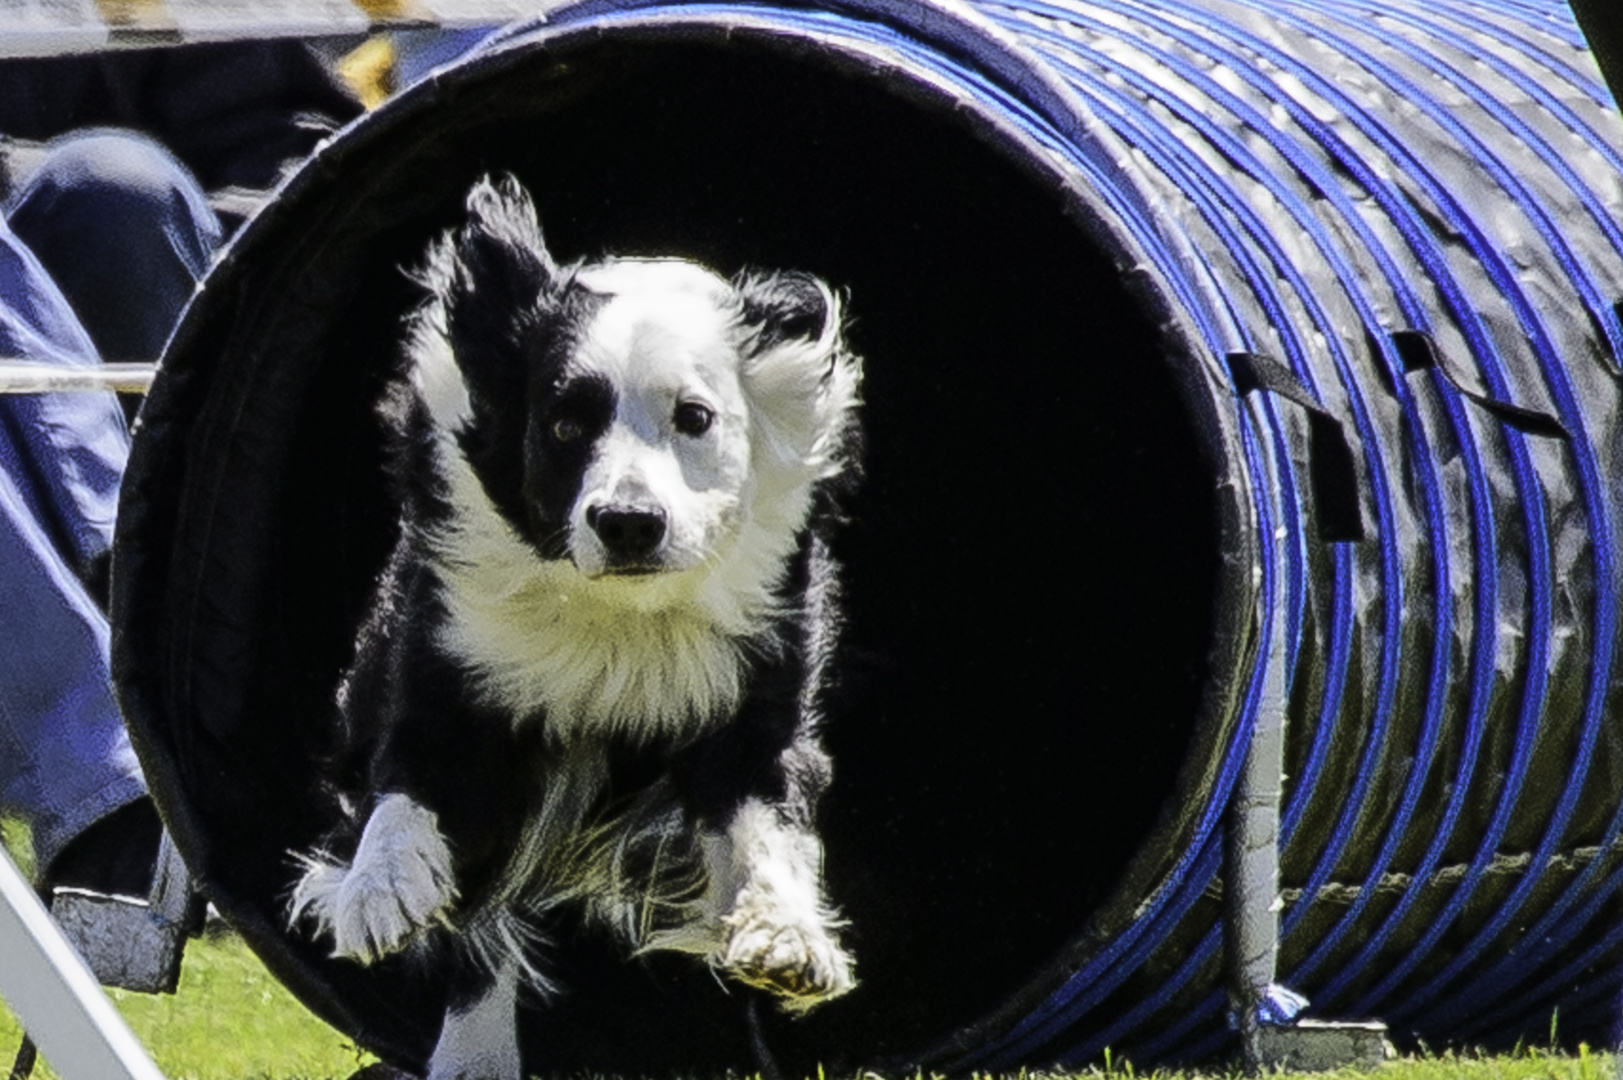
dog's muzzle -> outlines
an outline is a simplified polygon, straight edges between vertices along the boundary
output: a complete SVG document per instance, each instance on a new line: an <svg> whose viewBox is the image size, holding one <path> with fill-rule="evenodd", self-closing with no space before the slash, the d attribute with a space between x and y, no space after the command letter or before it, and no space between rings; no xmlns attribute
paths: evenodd
<svg viewBox="0 0 1623 1080"><path fill-rule="evenodd" d="M586 523L593 530L605 552L605 571L614 574L639 574L654 573L661 569L657 556L667 531L666 515L661 509L627 506L590 507L585 514Z"/></svg>

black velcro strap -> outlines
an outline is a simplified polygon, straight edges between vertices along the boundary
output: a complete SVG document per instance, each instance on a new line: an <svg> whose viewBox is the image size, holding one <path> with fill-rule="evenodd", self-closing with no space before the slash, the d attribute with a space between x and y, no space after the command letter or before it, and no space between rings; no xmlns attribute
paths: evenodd
<svg viewBox="0 0 1623 1080"><path fill-rule="evenodd" d="M1242 394L1266 389L1306 410L1309 418L1309 483L1319 536L1325 542L1355 542L1364 539L1357 462L1341 422L1324 409L1292 371L1271 358L1256 353L1234 352L1226 357L1237 390Z"/></svg>
<svg viewBox="0 0 1623 1080"><path fill-rule="evenodd" d="M1444 357L1428 334L1414 329L1392 332L1391 338L1406 372L1437 371L1462 397L1488 412L1507 426L1530 436L1570 440L1571 434L1557 418L1547 413L1530 409L1472 390Z"/></svg>

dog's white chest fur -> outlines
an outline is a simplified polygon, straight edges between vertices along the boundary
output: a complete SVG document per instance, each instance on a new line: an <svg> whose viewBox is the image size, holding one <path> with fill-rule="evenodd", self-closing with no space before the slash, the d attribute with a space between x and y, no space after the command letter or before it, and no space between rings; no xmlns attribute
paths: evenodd
<svg viewBox="0 0 1623 1080"><path fill-rule="evenodd" d="M614 583L586 583L570 564L541 562L493 511L465 510L451 535L438 544L447 615L439 645L476 675L481 692L510 712L518 725L543 715L550 733L565 740L584 735L620 734L637 738L690 733L732 713L740 699L744 660L734 640L701 608L681 603L648 611L604 601L602 593ZM625 583L626 592L644 587L643 583ZM477 485L469 474L458 482Z"/></svg>

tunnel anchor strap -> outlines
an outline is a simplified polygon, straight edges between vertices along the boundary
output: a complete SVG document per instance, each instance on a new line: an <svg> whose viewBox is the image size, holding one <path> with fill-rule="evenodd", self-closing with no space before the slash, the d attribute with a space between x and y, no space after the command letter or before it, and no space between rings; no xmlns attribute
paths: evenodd
<svg viewBox="0 0 1623 1080"><path fill-rule="evenodd" d="M1287 700L1286 616L1289 607L1284 574L1275 573L1261 615L1268 623L1264 681L1254 710L1244 766L1229 805L1224 838L1224 924L1230 1028L1239 1032L1244 1064L1249 1076L1284 1071L1321 1071L1347 1067L1375 1068L1387 1056L1386 1026L1379 1021L1346 1022L1302 1017L1311 1004L1305 996L1277 982L1280 913L1279 846L1284 777ZM1227 358L1235 386L1243 396L1266 389L1305 409L1310 420L1309 481L1320 538L1332 541L1362 539L1355 459L1342 428L1289 369L1266 356L1232 352ZM1262 453L1275 480L1290 464L1272 440L1262 440ZM1269 532L1275 563L1284 563L1292 540L1285 529ZM1268 426L1273 422L1260 399L1252 397L1252 422ZM1268 488L1279 496L1284 487L1275 481Z"/></svg>

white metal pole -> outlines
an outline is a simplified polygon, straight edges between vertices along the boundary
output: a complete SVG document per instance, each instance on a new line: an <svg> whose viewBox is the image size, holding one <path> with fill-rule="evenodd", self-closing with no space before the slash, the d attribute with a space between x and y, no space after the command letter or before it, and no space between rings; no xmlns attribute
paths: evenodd
<svg viewBox="0 0 1623 1080"><path fill-rule="evenodd" d="M28 883L5 852L0 849L0 993L57 1073L67 1080L165 1080L161 1072L123 1020L74 949L63 936Z"/></svg>
<svg viewBox="0 0 1623 1080"><path fill-rule="evenodd" d="M63 366L0 358L0 394L19 394L57 392L114 391L145 393L150 389L158 367L155 363L137 362L108 363L95 366Z"/></svg>

